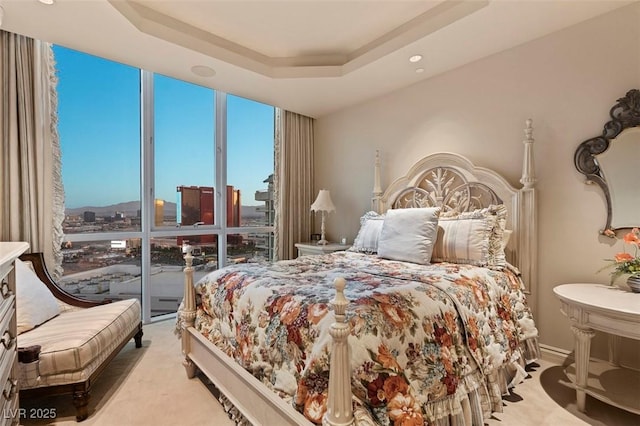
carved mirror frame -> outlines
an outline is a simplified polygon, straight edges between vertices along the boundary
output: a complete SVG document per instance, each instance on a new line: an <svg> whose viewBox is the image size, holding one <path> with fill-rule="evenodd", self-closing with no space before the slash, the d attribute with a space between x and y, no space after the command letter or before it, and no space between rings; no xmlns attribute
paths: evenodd
<svg viewBox="0 0 640 426"><path fill-rule="evenodd" d="M586 140L579 145L575 153L574 160L575 166L578 171L586 176L586 184L596 183L601 187L604 193L607 205L607 219L605 227L600 232L607 235L606 231L612 230L612 206L611 193L608 184L597 160L596 156L605 152L609 147L612 141L625 129L640 126L640 89L630 89L624 97L618 99L616 104L610 110L610 115L612 119L605 124L602 135ZM614 229L622 229L622 227Z"/></svg>

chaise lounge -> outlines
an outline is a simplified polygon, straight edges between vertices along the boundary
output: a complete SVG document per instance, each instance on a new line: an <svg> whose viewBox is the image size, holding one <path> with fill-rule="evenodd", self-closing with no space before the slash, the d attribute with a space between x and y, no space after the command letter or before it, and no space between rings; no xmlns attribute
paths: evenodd
<svg viewBox="0 0 640 426"><path fill-rule="evenodd" d="M142 347L142 328L140 303L135 299L116 301L93 302L76 297L57 286L47 271L42 253L24 254L20 258L26 265L31 264L31 268L23 268L23 275L18 274L16 283L17 291L19 381L19 398L71 394L76 411L76 421L87 419L89 395L92 384L112 360L133 336L136 348ZM53 305L54 315L39 324L29 324L25 327L24 322L29 320L30 306L36 306L35 316L41 315L47 304L57 304L58 312ZM39 281L45 285L55 300L51 298ZM28 296L39 300L24 300ZM31 293L37 287L39 292Z"/></svg>

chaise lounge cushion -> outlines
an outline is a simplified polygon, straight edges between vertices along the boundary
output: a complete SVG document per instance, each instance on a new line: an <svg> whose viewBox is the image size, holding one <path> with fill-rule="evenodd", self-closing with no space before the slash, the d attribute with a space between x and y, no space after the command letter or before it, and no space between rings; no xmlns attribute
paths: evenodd
<svg viewBox="0 0 640 426"><path fill-rule="evenodd" d="M140 323L141 311L139 302L135 299L129 299L85 309L65 312L34 329L18 336L18 347L41 345L38 369L39 377L37 387L86 379L112 352Z"/></svg>

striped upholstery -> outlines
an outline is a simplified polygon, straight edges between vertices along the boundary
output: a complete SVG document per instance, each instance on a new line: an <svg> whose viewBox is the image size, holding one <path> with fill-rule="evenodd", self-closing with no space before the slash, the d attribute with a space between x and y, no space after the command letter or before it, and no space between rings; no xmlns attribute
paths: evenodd
<svg viewBox="0 0 640 426"><path fill-rule="evenodd" d="M459 220L440 220L438 224L438 237L435 244L432 256L432 262L446 262L471 264L479 266L485 266L488 264L489 244L489 238L492 229L495 224L495 217L482 218Z"/></svg>
<svg viewBox="0 0 640 426"><path fill-rule="evenodd" d="M129 299L90 308L64 312L44 324L18 336L18 347L41 345L41 351L37 371L40 377L34 382L33 378L26 380L27 371L21 372L25 381L21 383L21 388L27 388L69 383L85 380L140 323L141 317L141 308L137 299ZM28 365L21 365L26 370Z"/></svg>
<svg viewBox="0 0 640 426"><path fill-rule="evenodd" d="M506 261L503 249L503 236L506 219L506 208L503 204L485 208L448 217L440 217L438 224L438 234L432 256L432 262L464 263L479 266L504 266Z"/></svg>

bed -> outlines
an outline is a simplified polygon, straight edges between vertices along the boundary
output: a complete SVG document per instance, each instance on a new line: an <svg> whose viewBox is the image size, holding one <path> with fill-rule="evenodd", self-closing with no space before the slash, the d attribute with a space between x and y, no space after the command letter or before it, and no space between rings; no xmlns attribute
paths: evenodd
<svg viewBox="0 0 640 426"><path fill-rule="evenodd" d="M194 285L191 253L185 255L185 296L177 318L187 376L191 379L200 369L220 392L220 401L238 424L271 425L388 425L483 425L487 416L502 409L501 396L527 376L523 366L538 356L537 332L532 313L535 293L536 223L531 120L526 120L522 185L518 190L493 171L476 166L458 154L437 152L420 160L383 192L380 185L380 161L376 154L372 210L361 217L361 226L352 249L321 256L306 256L270 264L236 264L209 273Z"/></svg>

